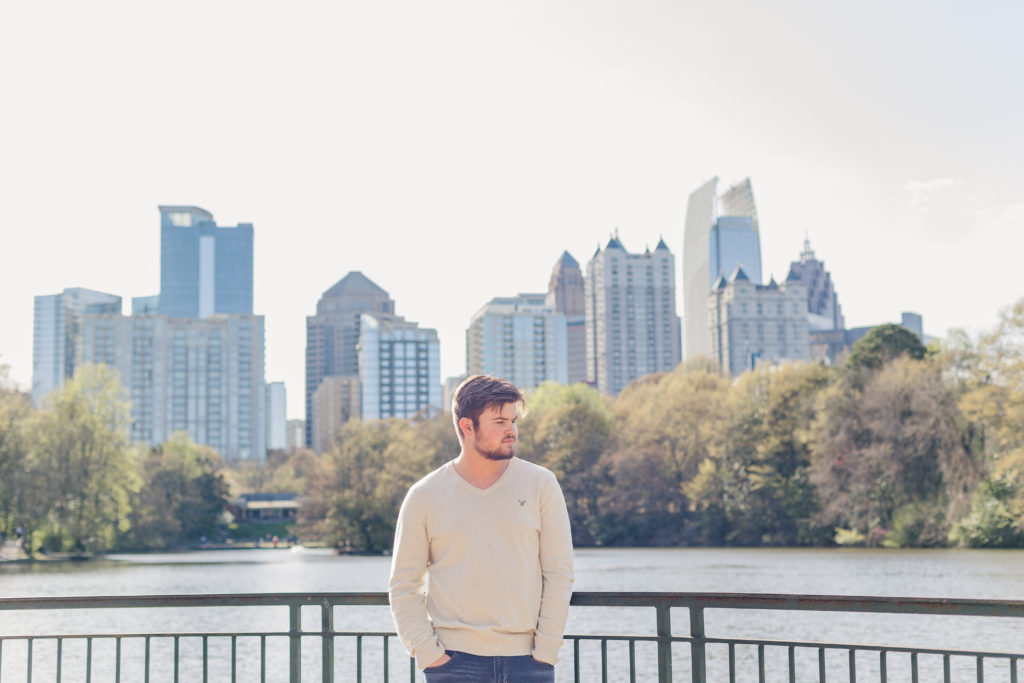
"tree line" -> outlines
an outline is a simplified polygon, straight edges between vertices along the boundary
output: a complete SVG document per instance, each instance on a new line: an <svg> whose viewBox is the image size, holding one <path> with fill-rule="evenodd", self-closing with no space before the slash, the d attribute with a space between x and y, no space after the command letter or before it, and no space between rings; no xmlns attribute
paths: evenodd
<svg viewBox="0 0 1024 683"><path fill-rule="evenodd" d="M996 329L973 342L961 331L926 349L915 335L896 325L880 326L858 341L842 364L797 363L756 369L732 380L704 359L685 363L672 372L642 377L612 399L587 386L546 384L529 393L520 425L519 456L553 470L564 491L577 546L818 545L1024 547L1024 299L1004 313ZM246 462L227 468L216 453L179 434L155 449L128 444L129 408L115 374L105 366L85 366L38 411L0 375L0 534L22 529L32 547L91 550L169 548L204 535L222 537L227 533L225 509L230 493L272 491L300 493L302 504L294 531L299 537L358 552L383 552L391 547L398 508L410 484L458 454L459 446L449 414L409 420L349 421L323 456L305 449L274 453L264 463Z"/></svg>
<svg viewBox="0 0 1024 683"><path fill-rule="evenodd" d="M895 547L1024 547L1024 304L1023 300L1004 313L996 330L972 343L962 331L926 349L915 335L896 325L880 326L858 341L842 364L797 363L749 371L733 381L705 360L685 363L672 372L640 378L614 398L603 397L587 385L542 385L527 397L527 413L520 418L519 456L551 468L563 486L577 546L769 545L774 546L861 545ZM300 520L305 530L341 547L377 552L389 549L398 507L409 485L459 452L449 415L431 419L349 423L310 476Z"/></svg>
<svg viewBox="0 0 1024 683"><path fill-rule="evenodd" d="M64 386L47 397L43 409L32 409L27 394L14 390L0 366L0 536L21 539L23 548L30 554L46 551L88 553L112 550L143 550L173 548L203 535L219 533L228 497L228 484L223 474L223 464L215 451L191 442L184 433L176 434L165 443L154 449L129 444L130 407L116 373L105 365L83 365Z"/></svg>

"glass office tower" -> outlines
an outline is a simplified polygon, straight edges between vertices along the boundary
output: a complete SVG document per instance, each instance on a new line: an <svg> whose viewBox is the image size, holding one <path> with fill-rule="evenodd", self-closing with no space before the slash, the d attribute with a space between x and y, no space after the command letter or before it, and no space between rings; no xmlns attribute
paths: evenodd
<svg viewBox="0 0 1024 683"><path fill-rule="evenodd" d="M708 302L713 285L719 276L728 277L740 266L755 285L762 284L761 253L757 213L749 178L731 187L719 196L717 189L718 178L716 176L694 191L689 197L684 235L683 258L683 354L685 359L712 352Z"/></svg>
<svg viewBox="0 0 1024 683"><path fill-rule="evenodd" d="M206 318L216 313L252 315L253 310L253 228L251 224L240 224L235 227L218 227L209 211L193 206L160 206L161 220L161 283L159 313L173 317Z"/></svg>

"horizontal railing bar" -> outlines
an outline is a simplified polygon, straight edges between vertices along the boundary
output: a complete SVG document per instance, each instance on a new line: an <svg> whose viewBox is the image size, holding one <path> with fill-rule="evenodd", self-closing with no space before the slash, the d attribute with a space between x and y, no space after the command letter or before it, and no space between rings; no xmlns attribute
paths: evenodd
<svg viewBox="0 0 1024 683"><path fill-rule="evenodd" d="M566 634L563 639L572 640L604 640L658 642L687 643L692 642L694 638L687 636L627 635L629 634Z"/></svg>
<svg viewBox="0 0 1024 683"><path fill-rule="evenodd" d="M770 647L793 647L813 649L840 650L851 650L873 652L887 652L910 653L961 656L995 658L1017 658L1024 657L1024 653L992 652L964 650L941 649L920 647L843 643L833 643L809 641L790 641L758 639L723 638L705 637L705 642L712 644L759 645Z"/></svg>
<svg viewBox="0 0 1024 683"><path fill-rule="evenodd" d="M1024 601L934 598L764 594L629 592L575 592L571 601L572 606L635 607L688 607L718 609L749 609L922 614L972 616L1024 617ZM175 607L284 606L299 605L322 606L325 602L331 606L388 606L388 594L381 592L305 594L300 593L118 596L30 597L0 599L0 610L81 609Z"/></svg>
<svg viewBox="0 0 1024 683"><path fill-rule="evenodd" d="M702 639L707 644L763 645L769 647L794 647L811 649L842 650L851 650L877 652L884 651L889 652L931 654L947 654L955 656L979 656L989 658L1009 659L1024 658L1024 653L999 652L941 649L919 647L807 641L790 641L766 639L714 637L708 636ZM687 636L660 637L655 635L568 634L563 637L570 640L663 642L680 643L694 642L694 638Z"/></svg>
<svg viewBox="0 0 1024 683"><path fill-rule="evenodd" d="M301 605L321 606L325 600L332 606L385 606L389 605L387 593L366 592L362 593L325 593L219 594L120 596L27 597L0 599L0 610L81 609L180 607L283 606Z"/></svg>
<svg viewBox="0 0 1024 683"><path fill-rule="evenodd" d="M957 656L997 659L1015 659L1024 658L1024 653L966 650L959 650L873 644L741 638L708 637L702 639L708 644L741 645L776 647L794 647L810 649L847 650ZM51 640L140 639L207 638L285 638L295 634L288 631L262 632L173 632L56 634L14 635L0 635L0 641L32 640L36 641ZM669 636L614 634L567 634L563 637L567 640L594 641L691 643L694 639L688 636ZM300 631L301 637L396 637L394 631Z"/></svg>
<svg viewBox="0 0 1024 683"><path fill-rule="evenodd" d="M213 637L288 637L295 634L288 631L274 632L166 632L158 633L154 632L138 633L77 633L30 635L6 635L0 636L0 640L49 639L102 639L125 638L131 639L152 638L190 638ZM318 631L310 631L298 633L304 637L319 637L323 634Z"/></svg>
<svg viewBox="0 0 1024 683"><path fill-rule="evenodd" d="M593 592L575 592L570 603L574 606L622 606L641 607L646 606L689 607L719 609L746 609L896 613L971 616L995 616L1018 617L1024 616L1024 600L993 600L938 598L763 594L717 593Z"/></svg>
<svg viewBox="0 0 1024 683"><path fill-rule="evenodd" d="M212 632L155 632L133 633L74 633L27 635L0 635L0 640L46 639L117 638L160 638L231 637L243 638L250 637L288 637L294 635L298 635L304 638L315 637L355 637L359 636L376 637L397 637L395 631L334 631L304 630L293 633L289 631L229 632L224 631ZM650 638L656 640L657 635Z"/></svg>

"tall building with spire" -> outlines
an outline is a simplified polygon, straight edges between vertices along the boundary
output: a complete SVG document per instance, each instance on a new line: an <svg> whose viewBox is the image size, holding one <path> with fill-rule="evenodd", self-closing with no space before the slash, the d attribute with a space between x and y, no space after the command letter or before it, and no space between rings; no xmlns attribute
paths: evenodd
<svg viewBox="0 0 1024 683"><path fill-rule="evenodd" d="M567 383L587 382L585 304L585 289L583 275L578 263L568 251L564 251L552 271L549 283L547 302L555 311L564 315L566 325Z"/></svg>
<svg viewBox="0 0 1024 683"><path fill-rule="evenodd" d="M602 393L616 395L631 381L646 374L673 370L680 361L680 324L675 305L675 272L674 257L662 239L653 251L647 250L639 254L628 253L616 233L603 249L599 248L588 263L585 280L586 338L588 380Z"/></svg>
<svg viewBox="0 0 1024 683"><path fill-rule="evenodd" d="M817 259L810 245L809 238L805 238L799 261L791 262L789 275L786 280L798 279L807 288L807 319L811 331L842 330L846 326L830 272L825 269L824 262Z"/></svg>
<svg viewBox="0 0 1024 683"><path fill-rule="evenodd" d="M690 358L700 355L708 355L712 352L708 302L708 297L718 276L728 277L737 267L741 267L751 282L756 285L762 282L761 252L758 220L751 182L748 178L718 194L718 177L714 177L691 193L688 201L683 248L683 317L684 358Z"/></svg>
<svg viewBox="0 0 1024 683"><path fill-rule="evenodd" d="M307 316L306 369L306 417L305 430L306 446L313 446L314 411L313 396L324 378L330 376L358 377L359 371L358 345L360 336L361 315L365 313L389 315L394 315L396 305L387 292L359 271L352 271L325 292L317 304L315 316Z"/></svg>

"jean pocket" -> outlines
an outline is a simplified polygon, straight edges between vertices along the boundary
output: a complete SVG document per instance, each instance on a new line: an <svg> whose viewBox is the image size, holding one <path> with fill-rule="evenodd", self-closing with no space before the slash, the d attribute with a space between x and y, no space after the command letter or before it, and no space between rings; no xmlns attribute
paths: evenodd
<svg viewBox="0 0 1024 683"><path fill-rule="evenodd" d="M448 650L444 653L449 656L449 660L442 664L441 665L428 667L424 669L424 673L431 672L436 672L444 670L450 666L455 659L458 652Z"/></svg>

